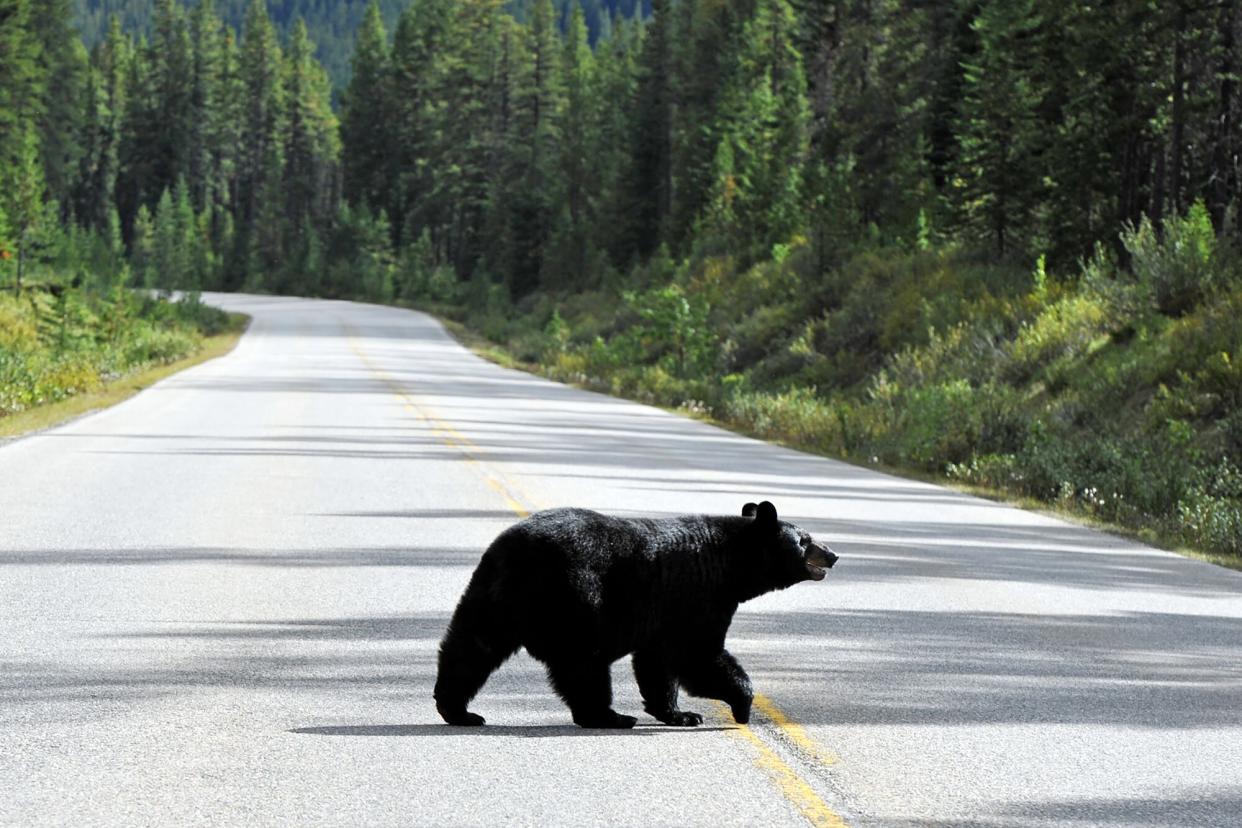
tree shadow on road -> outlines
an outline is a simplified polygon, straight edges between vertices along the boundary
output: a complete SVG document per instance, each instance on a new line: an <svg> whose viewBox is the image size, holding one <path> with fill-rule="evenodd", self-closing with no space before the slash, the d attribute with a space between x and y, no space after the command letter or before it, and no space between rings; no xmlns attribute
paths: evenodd
<svg viewBox="0 0 1242 828"><path fill-rule="evenodd" d="M1082 724L1188 730L1242 726L1242 618L1162 612L1129 612L1053 615L1002 612L924 611L891 609L739 614L730 633L731 649L753 674L772 678L789 693L790 711L802 723L830 725L889 725ZM798 705L798 699L825 700L821 703Z"/></svg>

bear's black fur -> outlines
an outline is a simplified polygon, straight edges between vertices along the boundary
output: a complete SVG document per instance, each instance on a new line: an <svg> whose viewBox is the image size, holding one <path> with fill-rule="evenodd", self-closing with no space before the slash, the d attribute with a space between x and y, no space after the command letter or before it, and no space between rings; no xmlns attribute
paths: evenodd
<svg viewBox="0 0 1242 828"><path fill-rule="evenodd" d="M665 724L690 726L702 723L700 714L678 710L678 686L694 695L728 702L738 723L748 722L752 697L749 677L724 647L727 630L739 603L802 581L822 579L837 557L798 527L778 520L774 505L746 503L741 517L689 516L665 519L622 519L582 509L557 509L536 513L501 533L484 553L456 609L442 643L434 695L440 715L452 725L483 725L484 719L466 708L491 673L522 646L546 666L551 684L582 727L633 727L636 718L612 711L611 662L633 652L633 669L647 712Z"/></svg>

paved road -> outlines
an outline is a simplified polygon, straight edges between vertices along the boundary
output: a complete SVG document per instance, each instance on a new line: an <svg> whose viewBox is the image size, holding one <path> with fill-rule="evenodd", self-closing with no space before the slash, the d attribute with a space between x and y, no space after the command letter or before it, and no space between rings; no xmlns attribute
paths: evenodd
<svg viewBox="0 0 1242 828"><path fill-rule="evenodd" d="M254 315L254 325L233 354L182 373L112 409L0 448L0 822L7 824L727 824L1237 826L1242 819L1242 575L941 489L762 444L656 410L560 386L482 362L455 344L434 321L413 313L358 304L216 295L210 301ZM628 733L577 730L524 654L496 673L475 704L492 725L472 732L441 726L430 700L438 638L482 548L523 510L571 503L626 514L732 512L762 497L831 543L844 557L826 580L752 601L736 617L729 643L770 703L750 728L736 728L717 706L696 702L709 721L697 731L669 730L646 718ZM619 711L641 712L627 663L614 666Z"/></svg>

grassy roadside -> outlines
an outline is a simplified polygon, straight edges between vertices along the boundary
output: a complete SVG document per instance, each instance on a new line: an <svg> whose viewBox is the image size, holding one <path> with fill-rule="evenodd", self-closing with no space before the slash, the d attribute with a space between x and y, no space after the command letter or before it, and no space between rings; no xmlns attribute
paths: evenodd
<svg viewBox="0 0 1242 828"><path fill-rule="evenodd" d="M249 324L251 318L243 314L229 313L226 330L204 338L199 349L187 356L169 363L150 366L108 382L98 390L79 394L60 401L38 406L0 418L0 442L50 428L88 413L113 406L163 379L186 369L229 353L236 345Z"/></svg>
<svg viewBox="0 0 1242 828"><path fill-rule="evenodd" d="M709 415L693 407L667 405L641 398L645 404L654 404L668 411L712 424L743 435L814 454L840 460L904 478L941 485L963 493L1054 517L1224 567L1242 571L1242 556L1201 550L1188 546L1177 536L1156 526L1137 529L1106 520L1078 509L1049 502L996 487L965 482L918 468L878 462L872 457L823 450L822 445L788 436L774 437L770 431L761 432L749 427L749 422ZM450 308L422 306L421 310L433 313L460 343L478 355L496 364L551 378L582 389L611 394L610 389L569 379L540 363L522 360L511 351L464 324L447 317ZM623 395L630 399L638 399L633 395Z"/></svg>

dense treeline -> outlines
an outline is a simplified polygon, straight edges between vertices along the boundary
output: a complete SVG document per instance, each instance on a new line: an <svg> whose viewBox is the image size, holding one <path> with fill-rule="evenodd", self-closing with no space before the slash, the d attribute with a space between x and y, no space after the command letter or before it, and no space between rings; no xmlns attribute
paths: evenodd
<svg viewBox="0 0 1242 828"><path fill-rule="evenodd" d="M288 37L299 18L304 21L310 38L316 45L316 57L321 62L335 86L343 85L348 79L355 34L363 18L369 0L334 0L330 2L312 2L308 0L270 0L268 5L273 22L283 37ZM118 19L123 31L149 33L154 29L156 0L74 0L75 19L86 45L90 47L106 38L112 17ZM577 0L557 0L557 10L562 20L568 20L572 3L581 5L592 41L607 35L614 17L631 18L637 14L650 13L649 0ZM250 0L216 0L216 7L224 23L238 31L243 26ZM376 0L385 24L391 28L410 0ZM520 19L526 19L531 0L510 0L504 6Z"/></svg>
<svg viewBox="0 0 1242 828"><path fill-rule="evenodd" d="M1202 200L1218 234L1239 226L1239 7L1233 3L958 2L798 0L655 0L646 25L618 20L592 49L584 6L532 0L513 18L501 0L421 0L404 8L390 39L378 2L363 12L338 125L327 78L304 21L294 21L283 44L263 1L251 2L238 32L219 13L238 14L236 0L206 0L188 9L175 0L153 0L148 35L127 34L115 16L88 56L71 25L73 0L4 0L5 74L1 83L8 220L28 224L32 187L69 222L122 237L143 279L232 288L243 285L349 294L356 286L308 274L305 262L410 254L423 265L448 266L459 281L478 275L504 283L517 298L538 288L573 289L628 270L662 249L674 258L719 251L753 263L806 238L822 271L867 237L923 246L957 239L1017 262L1045 253L1053 269L1067 267L1145 216L1156 226ZM193 264L167 261L173 245ZM316 5L323 15L352 3ZM605 6L587 4L598 21Z"/></svg>
<svg viewBox="0 0 1242 828"><path fill-rule="evenodd" d="M623 271L665 245L674 257L716 247L756 262L799 235L811 239L824 267L853 240L869 235L916 244L958 238L1015 261L1046 254L1052 267L1066 267L1144 216L1157 224L1202 199L1218 232L1238 221L1238 6L1232 3L1090 4L1037 0L929 4L907 0L747 0L730 3L658 0L644 29L621 26L592 52L576 16L558 39L551 2L535 3L526 26L516 26L495 4L426 2L414 4L400 20L391 50L376 18L363 24L344 109L346 197L388 217L402 246L428 232L435 256L466 278L481 265L521 294L538 286L569 287L602 271L594 256Z"/></svg>
<svg viewBox="0 0 1242 828"><path fill-rule="evenodd" d="M42 3L6 0L5 28L16 44L1 87L14 103L0 106L13 120L0 134L7 172L20 179L0 206L8 218L10 243L23 263L50 209L63 223L127 249L136 284L162 287L316 289L285 283L289 259L311 255L318 236L337 224L340 140L326 76L314 58L304 25L296 25L283 47L261 2L252 6L241 38L222 24L209 0L188 11L172 0L156 0L151 38L126 35L115 18L105 38L87 55L69 24L69 0Z"/></svg>

